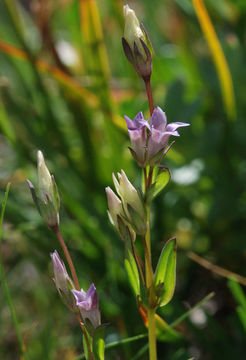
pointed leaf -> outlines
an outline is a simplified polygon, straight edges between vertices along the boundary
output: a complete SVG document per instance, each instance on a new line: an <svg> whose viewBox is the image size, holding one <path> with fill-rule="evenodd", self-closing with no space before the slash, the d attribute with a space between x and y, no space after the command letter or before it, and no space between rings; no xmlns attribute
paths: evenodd
<svg viewBox="0 0 246 360"><path fill-rule="evenodd" d="M152 201L164 188L168 183L171 177L170 172L168 168L161 168L159 174L156 179L156 180L149 188L146 194L146 200L148 203Z"/></svg>
<svg viewBox="0 0 246 360"><path fill-rule="evenodd" d="M104 360L104 351L105 343L104 339L105 335L105 331L107 324L103 324L97 328L93 336L93 352L95 359L96 360Z"/></svg>
<svg viewBox="0 0 246 360"><path fill-rule="evenodd" d="M133 254L128 250L128 258L125 259L125 267L127 274L129 282L135 295L136 296L140 294L140 282L139 275L137 267Z"/></svg>
<svg viewBox="0 0 246 360"><path fill-rule="evenodd" d="M167 304L171 299L173 295L175 287L176 275L176 238L171 238L165 245L162 251L156 268L155 275L155 283L157 294L159 291L159 306L163 306Z"/></svg>

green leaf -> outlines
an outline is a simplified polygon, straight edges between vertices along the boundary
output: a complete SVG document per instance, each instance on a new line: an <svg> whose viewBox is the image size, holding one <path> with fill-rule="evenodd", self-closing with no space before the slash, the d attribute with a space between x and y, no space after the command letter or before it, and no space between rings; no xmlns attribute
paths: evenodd
<svg viewBox="0 0 246 360"><path fill-rule="evenodd" d="M128 258L127 258L124 260L126 272L127 272L128 279L132 288L133 291L136 296L140 294L140 285L139 274L137 266L133 255L131 251L128 248Z"/></svg>
<svg viewBox="0 0 246 360"><path fill-rule="evenodd" d="M96 360L104 360L104 354L105 340L104 342L105 331L107 324L103 324L96 329L93 336L93 352L95 359Z"/></svg>
<svg viewBox="0 0 246 360"><path fill-rule="evenodd" d="M245 314L246 312L246 296L245 296L243 291L239 283L232 277L228 280L228 286L230 289L235 299L238 303L240 305L244 308Z"/></svg>
<svg viewBox="0 0 246 360"><path fill-rule="evenodd" d="M173 295L175 287L176 275L176 238L171 238L164 246L162 251L156 268L155 275L155 283L157 295L159 295L159 306L163 306L167 304L171 299Z"/></svg>
<svg viewBox="0 0 246 360"><path fill-rule="evenodd" d="M168 168L161 168L155 182L151 185L147 191L146 195L146 199L147 203L150 203L164 188L168 183L171 177L170 172Z"/></svg>

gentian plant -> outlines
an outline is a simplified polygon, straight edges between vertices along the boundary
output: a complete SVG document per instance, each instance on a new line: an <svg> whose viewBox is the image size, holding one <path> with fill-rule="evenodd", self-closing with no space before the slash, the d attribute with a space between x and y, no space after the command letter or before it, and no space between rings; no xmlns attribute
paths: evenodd
<svg viewBox="0 0 246 360"><path fill-rule="evenodd" d="M131 144L130 151L134 159L142 170L143 176L142 188L137 188L132 184L123 170L113 175L113 181L116 193L108 186L106 190L108 205L108 214L110 221L125 244L125 257L124 262L129 281L135 295L138 308L148 329L149 353L149 360L157 360L156 339L157 334L156 327L157 311L159 307L165 306L172 298L175 289L176 265L176 239L172 238L167 241L161 252L157 265L153 266L152 262L150 229L151 225L150 210L152 201L165 187L170 179L170 171L160 163L174 142L168 143L171 136L179 137L178 128L187 126L190 124L179 122L167 123L166 115L160 107L154 108L153 98L150 81L152 70L153 49L145 29L139 22L133 10L127 4L124 8L125 23L124 36L122 40L123 48L126 56L145 83L150 112L150 116L145 120L143 113L139 112L133 120L125 116L126 124ZM48 228L55 234L63 250L71 275L68 274L66 267L58 252L54 251L51 255L53 267L55 285L62 300L69 310L74 313L82 330L85 358L91 360L104 360L104 336L105 324L101 324L101 314L99 308L98 295L94 283L91 284L87 292L81 289L74 265L67 247L60 231L59 221L59 196L56 184L46 165L42 152L38 151L37 155L38 169L38 185L37 192L29 180L28 183L35 203ZM144 260L139 254L136 245L140 241L143 248Z"/></svg>
<svg viewBox="0 0 246 360"><path fill-rule="evenodd" d="M143 170L143 179L142 189L137 189L131 184L123 170L118 174L119 182L113 173L113 181L119 197L107 186L106 190L110 219L125 243L126 250L125 265L129 280L135 294L138 306L148 328L149 350L149 360L157 360L156 339L156 312L158 308L167 304L172 298L175 289L176 265L176 238L167 241L160 255L157 265L154 270L152 263L150 228L150 207L153 200L164 188L170 179L170 171L160 163L172 145L167 145L171 136L179 136L177 129L181 127L190 126L186 123L176 122L167 124L166 116L163 110L159 107L154 108L153 99L150 82L152 70L152 62L153 50L146 31L139 23L134 11L127 5L124 6L125 24L124 36L122 40L123 48L126 56L145 83L150 109L150 117L145 120L142 111L138 113L133 120L125 116L126 123L131 143L130 151L137 163ZM142 243L144 254L144 265L137 251L136 244L139 239Z"/></svg>

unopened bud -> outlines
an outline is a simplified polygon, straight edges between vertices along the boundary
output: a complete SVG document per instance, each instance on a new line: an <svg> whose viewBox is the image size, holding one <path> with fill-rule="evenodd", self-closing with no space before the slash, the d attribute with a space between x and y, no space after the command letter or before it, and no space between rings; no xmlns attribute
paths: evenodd
<svg viewBox="0 0 246 360"><path fill-rule="evenodd" d="M146 231L146 214L145 209L142 198L138 192L128 179L124 171L121 169L121 173L117 173L119 182L113 173L113 180L116 190L118 194L121 198L125 215L128 221L136 232L137 233L143 235Z"/></svg>
<svg viewBox="0 0 246 360"><path fill-rule="evenodd" d="M33 199L39 211L47 226L51 229L55 229L59 224L59 206L60 204L58 190L54 178L50 173L45 163L43 155L40 149L37 154L38 179L38 187L37 194L33 185L29 180L27 181L33 197Z"/></svg>
<svg viewBox="0 0 246 360"><path fill-rule="evenodd" d="M152 72L152 60L153 50L147 33L143 26L144 25L140 25L134 11L127 5L125 5L124 8L125 25L124 32L124 36L122 39L122 43L125 54L127 58L132 64L139 75L145 80L149 78Z"/></svg>
<svg viewBox="0 0 246 360"><path fill-rule="evenodd" d="M65 304L70 310L75 311L76 309L75 300L71 290L74 289L74 285L67 272L66 268L57 251L55 250L54 252L50 254L52 260L54 276L54 281L59 294Z"/></svg>

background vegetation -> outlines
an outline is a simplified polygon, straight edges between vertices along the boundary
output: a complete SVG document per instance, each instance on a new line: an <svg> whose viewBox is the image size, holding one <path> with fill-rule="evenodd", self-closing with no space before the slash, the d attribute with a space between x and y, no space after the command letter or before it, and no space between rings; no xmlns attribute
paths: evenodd
<svg viewBox="0 0 246 360"><path fill-rule="evenodd" d="M6 274L24 339L31 359L75 359L81 352L81 336L76 321L61 302L52 281L52 271L49 253L55 249L60 250L57 240L46 228L34 206L25 179L36 181L36 152L39 148L44 152L49 168L55 176L61 195L61 228L75 263L81 284L86 289L93 280L98 290L103 321L111 324L107 332L107 343L146 332L129 287L123 265L123 244L111 228L106 213L105 186L112 185L111 173L124 169L137 187L142 180L127 148L129 142L123 118L124 113L133 118L141 109L148 117L148 106L143 84L123 55L121 40L123 29L122 0L1 0L0 5L0 201L2 202L7 182L12 181L3 228L2 255ZM226 279L202 267L190 258L189 250L226 269L245 276L246 193L245 188L246 166L246 65L246 2L242 0L207 0L205 4L227 60L234 88L229 94L229 111L223 101L223 91L226 85L220 82L213 58L201 28L191 0L139 0L129 2L145 25L155 49L152 81L155 103L165 110L169 122L180 121L189 122L192 126L181 130L182 134L164 161L172 172L172 181L153 205L153 245L154 263L164 242L174 235L178 241L177 287L174 298L161 314L169 324L213 290L216 295L177 327L183 337L175 342L158 342L159 358L167 360L208 359L245 359L246 303L242 290L237 283L231 282L229 287ZM19 349L9 309L1 286L0 295L0 358L7 360L20 359ZM146 338L107 350L106 359L147 359L147 353L136 355L145 346ZM218 48L213 55L219 54Z"/></svg>

